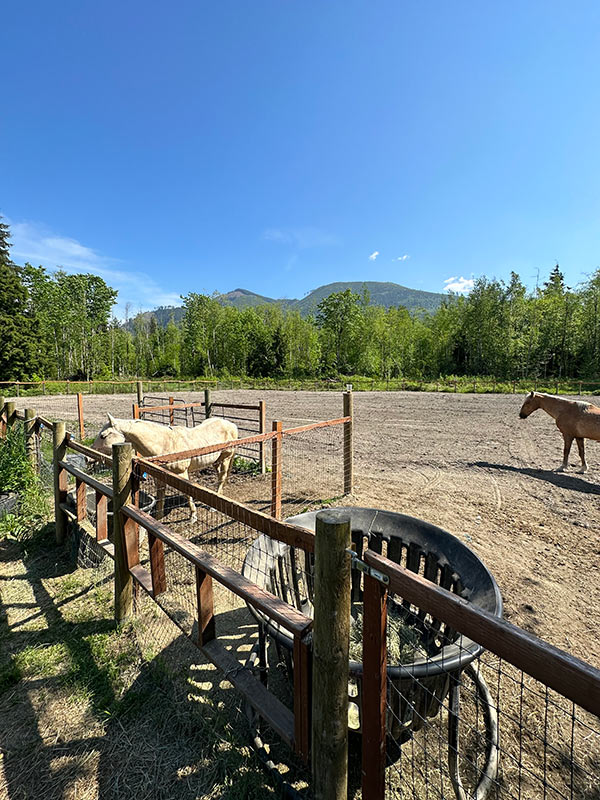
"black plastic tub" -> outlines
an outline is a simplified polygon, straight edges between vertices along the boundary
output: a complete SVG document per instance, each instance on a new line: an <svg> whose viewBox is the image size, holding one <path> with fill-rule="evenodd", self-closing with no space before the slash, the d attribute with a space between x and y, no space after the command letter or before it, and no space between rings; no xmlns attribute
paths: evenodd
<svg viewBox="0 0 600 800"><path fill-rule="evenodd" d="M9 492L0 494L0 520L9 514L15 513L18 507L18 495L15 493Z"/></svg>
<svg viewBox="0 0 600 800"><path fill-rule="evenodd" d="M353 548L359 556L367 547L497 616L502 617L502 598L493 576L471 549L447 531L421 520L403 514L367 508L346 507L351 519ZM420 653L407 663L388 663L388 734L401 743L409 738L412 732L422 728L427 718L438 714L450 688L450 683L484 650L481 646L420 610L403 603L401 598L389 597L389 614L404 616L420 637ZM263 535L249 547L242 569L244 576L297 608L309 616L313 616L313 589L314 557ZM351 660L349 694L350 705L349 726L360 731L362 720L362 662ZM250 611L271 637L287 654L286 660L292 667L293 639L291 634L250 605ZM292 516L286 521L314 532L317 511ZM352 607L362 603L362 572L352 570Z"/></svg>

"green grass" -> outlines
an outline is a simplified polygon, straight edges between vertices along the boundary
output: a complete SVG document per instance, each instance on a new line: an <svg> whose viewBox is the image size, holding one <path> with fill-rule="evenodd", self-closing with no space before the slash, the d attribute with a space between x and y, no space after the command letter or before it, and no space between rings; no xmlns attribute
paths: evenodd
<svg viewBox="0 0 600 800"><path fill-rule="evenodd" d="M436 377L409 376L385 378L356 375L342 375L331 378L303 378L299 377L255 378L245 376L216 378L143 380L143 389L145 394L165 395L177 392L199 392L207 388L215 390L251 389L260 390L343 391L347 384L352 384L354 391L429 391L471 393L523 393L532 389L557 394L600 394L600 380L572 378L562 379L551 378L497 379L492 376L457 376L451 375ZM73 382L55 381L40 382L27 388L24 384L5 385L2 389L5 396L38 396L44 394L75 394L79 392L86 394L136 394L136 379L128 382L110 381Z"/></svg>

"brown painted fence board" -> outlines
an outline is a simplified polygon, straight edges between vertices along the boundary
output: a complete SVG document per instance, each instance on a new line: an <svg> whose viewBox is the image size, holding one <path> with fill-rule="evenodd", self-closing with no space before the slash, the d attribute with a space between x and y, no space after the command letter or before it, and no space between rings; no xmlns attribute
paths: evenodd
<svg viewBox="0 0 600 800"><path fill-rule="evenodd" d="M291 749L294 745L294 721L292 712L287 708L256 679L246 670L241 669L240 662L223 647L218 640L214 639L203 646L202 651L224 674L227 680L237 689L241 691L255 709Z"/></svg>
<svg viewBox="0 0 600 800"><path fill-rule="evenodd" d="M506 621L470 604L466 600L407 570L370 550L366 550L363 557L366 563L390 577L390 590L446 623L537 680L553 689L586 710L600 717L600 670L545 642Z"/></svg>
<svg viewBox="0 0 600 800"><path fill-rule="evenodd" d="M312 625L312 619L250 581L231 568L222 564L207 552L163 524L156 521L149 515L131 506L123 506L122 513L143 527L183 556L189 561L214 578L231 591L267 615L274 621L295 635L300 635L308 631Z"/></svg>
<svg viewBox="0 0 600 800"><path fill-rule="evenodd" d="M170 463L176 461L189 459L195 456L199 456L258 442L263 442L275 437L275 433L270 432L263 434L258 434L254 436L238 439L201 448L150 457L147 460L151 462L162 463Z"/></svg>
<svg viewBox="0 0 600 800"><path fill-rule="evenodd" d="M176 461L189 459L193 457L218 452L225 449L235 448L249 444L260 442L265 442L279 435L272 431L266 433L200 448L150 457L146 460L156 463L170 463ZM282 436L287 436L301 433L320 428L334 426L346 423L352 418L348 417L343 417L338 419L322 421L299 427L287 429L281 432Z"/></svg>
<svg viewBox="0 0 600 800"><path fill-rule="evenodd" d="M107 497L111 500L113 497L113 488L102 483L64 461L60 461L58 465L76 478Z"/></svg>
<svg viewBox="0 0 600 800"><path fill-rule="evenodd" d="M66 441L67 447L76 451L86 456L95 461L100 461L107 466L112 466L112 458L97 451L81 443L73 438L71 434L67 434Z"/></svg>

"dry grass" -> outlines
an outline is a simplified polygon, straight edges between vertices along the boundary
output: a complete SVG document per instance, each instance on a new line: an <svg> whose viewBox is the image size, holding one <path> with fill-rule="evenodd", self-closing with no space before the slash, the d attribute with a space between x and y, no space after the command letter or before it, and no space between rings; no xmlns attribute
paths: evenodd
<svg viewBox="0 0 600 800"><path fill-rule="evenodd" d="M247 725L240 707L240 698L216 670L151 601L139 598L136 620L118 629L112 621L112 583L107 562L97 569L76 568L68 554L55 546L50 527L24 549L12 539L0 540L0 589L3 609L0 621L0 797L13 800L35 797L87 800L102 798L263 798L277 795L249 745ZM275 760L288 756L283 746L273 742ZM282 771L294 765L281 764Z"/></svg>

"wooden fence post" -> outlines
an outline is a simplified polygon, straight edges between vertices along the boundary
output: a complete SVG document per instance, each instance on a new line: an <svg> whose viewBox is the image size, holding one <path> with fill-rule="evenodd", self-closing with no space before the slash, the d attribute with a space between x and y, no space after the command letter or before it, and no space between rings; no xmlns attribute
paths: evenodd
<svg viewBox="0 0 600 800"><path fill-rule="evenodd" d="M78 417L79 429L80 441L84 442L83 441L85 437L84 419L83 400L83 395L80 391L77 394L77 401Z"/></svg>
<svg viewBox="0 0 600 800"><path fill-rule="evenodd" d="M271 487L271 515L277 519L281 519L281 499L282 477L282 460L281 456L282 442L282 422L278 421L273 421L272 426L272 430L277 432L277 436L273 437L272 442L272 464Z"/></svg>
<svg viewBox="0 0 600 800"><path fill-rule="evenodd" d="M138 406L142 406L143 404L143 385L142 381L137 381L137 400Z"/></svg>
<svg viewBox="0 0 600 800"><path fill-rule="evenodd" d="M204 393L205 417L207 419L212 415L211 396L211 392L210 388L205 388Z"/></svg>
<svg viewBox="0 0 600 800"><path fill-rule="evenodd" d="M30 408L25 408L24 438L26 454L29 462L37 474L38 467L37 460L37 451L35 438L36 430L36 414L34 409Z"/></svg>
<svg viewBox="0 0 600 800"><path fill-rule="evenodd" d="M6 424L4 420L5 410L5 400L3 396L0 396L0 439L4 438L6 434Z"/></svg>
<svg viewBox="0 0 600 800"><path fill-rule="evenodd" d="M135 419L140 419L140 408L138 404L133 402L132 407L132 418Z"/></svg>
<svg viewBox="0 0 600 800"><path fill-rule="evenodd" d="M133 613L133 580L128 568L140 560L135 558L136 542L132 541L132 530L128 522L121 513L122 506L130 504L132 500L132 469L133 447L130 442L123 442L112 446L113 474L113 537L115 551L114 606L115 619L119 622L123 621Z"/></svg>
<svg viewBox="0 0 600 800"><path fill-rule="evenodd" d="M386 736L387 665L386 625L387 621L387 589L382 583L366 574L364 578L363 609L363 659L362 712L362 796L374 800L383 800L385 796Z"/></svg>
<svg viewBox="0 0 600 800"><path fill-rule="evenodd" d="M174 398L173 396L169 396L169 423L172 427L174 424L174 408L173 410L174 402Z"/></svg>
<svg viewBox="0 0 600 800"><path fill-rule="evenodd" d="M266 432L266 404L264 400L259 400L259 433L262 434ZM265 446L265 442L262 440L259 444L259 461L261 474L266 474Z"/></svg>
<svg viewBox="0 0 600 800"><path fill-rule="evenodd" d="M343 448L344 470L344 494L351 494L353 490L353 395L352 391L348 391L343 394L343 416L347 416L351 417L350 421L344 423L344 439Z"/></svg>
<svg viewBox="0 0 600 800"><path fill-rule="evenodd" d="M5 403L6 423L7 431L13 428L17 421L15 412L16 410L16 405L14 401L9 401Z"/></svg>
<svg viewBox="0 0 600 800"><path fill-rule="evenodd" d="M348 777L348 692L351 574L351 559L347 551L351 544L350 514L340 509L320 511L316 516L313 651L312 746L312 768L314 800L346 800Z"/></svg>
<svg viewBox="0 0 600 800"><path fill-rule="evenodd" d="M66 538L67 530L67 518L65 512L61 509L61 504L66 502L68 479L67 472L59 466L59 461L64 460L66 452L66 422L55 422L53 425L53 461L54 483L55 519L55 526L56 540L57 544L62 544Z"/></svg>

